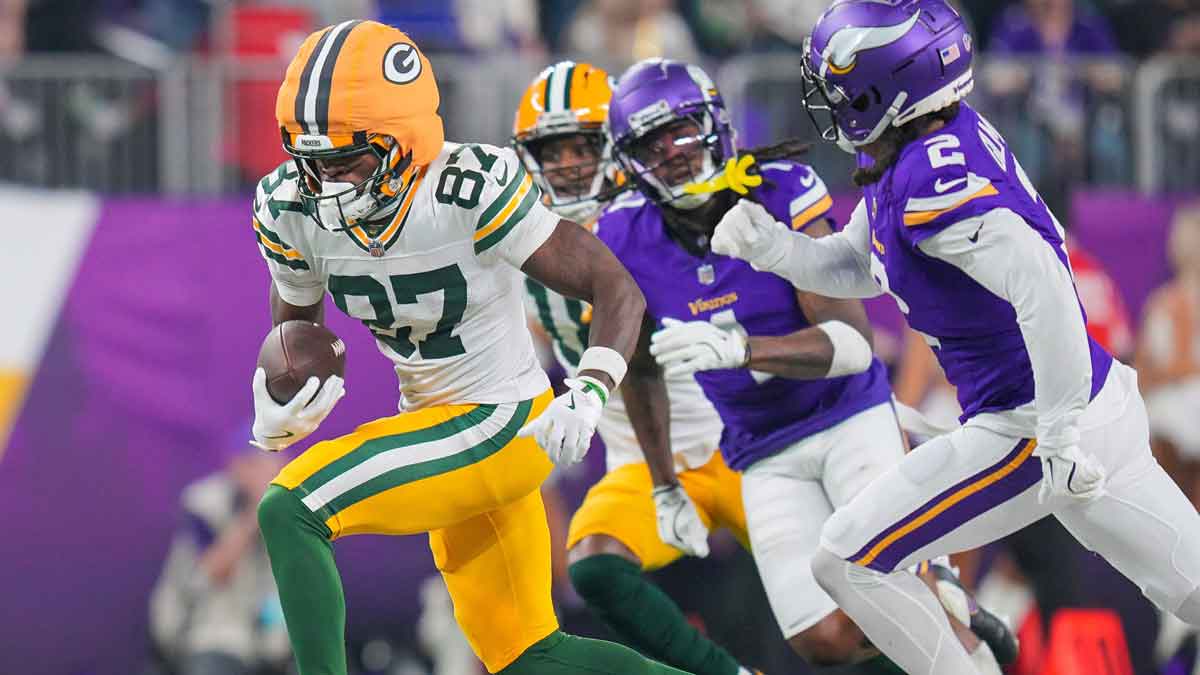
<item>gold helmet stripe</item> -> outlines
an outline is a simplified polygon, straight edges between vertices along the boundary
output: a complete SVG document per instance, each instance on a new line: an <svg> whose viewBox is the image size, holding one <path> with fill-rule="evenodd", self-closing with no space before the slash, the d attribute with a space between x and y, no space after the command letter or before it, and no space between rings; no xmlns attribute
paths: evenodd
<svg viewBox="0 0 1200 675"><path fill-rule="evenodd" d="M328 93L325 94L325 104L324 127L318 123L318 100L322 84L328 90L332 77L333 66L337 55L333 48L335 44L339 52L350 29L361 21L346 21L328 29L315 46L306 64L301 76L295 104L295 114L297 120L309 134L325 134L328 118Z"/></svg>

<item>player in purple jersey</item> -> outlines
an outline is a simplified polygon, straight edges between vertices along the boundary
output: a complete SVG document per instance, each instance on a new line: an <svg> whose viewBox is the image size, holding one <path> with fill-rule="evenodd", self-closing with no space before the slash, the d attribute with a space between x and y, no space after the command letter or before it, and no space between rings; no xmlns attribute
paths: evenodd
<svg viewBox="0 0 1200 675"><path fill-rule="evenodd" d="M621 77L608 109L615 156L638 190L611 203L597 225L597 233L629 270L649 300L642 339L622 390L631 422L651 470L660 537L688 554L700 551L708 530L675 477L668 435L667 399L661 376L693 374L725 423L720 448L729 466L743 472L743 498L751 547L779 626L793 648L812 663L849 663L876 654L863 648L863 636L814 580L808 563L826 518L904 456L904 442L895 418L884 367L871 354L871 332L861 303L797 291L786 280L709 250L709 237L722 215L740 200L757 203L795 230L815 237L830 236L830 196L813 169L793 160L804 148L789 142L757 152L757 172L749 173L750 157L738 157L728 115L717 89L700 67L655 58L635 65ZM965 639L991 673L998 671L990 650L966 631Z"/></svg>
<svg viewBox="0 0 1200 675"><path fill-rule="evenodd" d="M727 214L713 235L713 248L789 278L798 288L844 298L891 294L913 328L923 334L959 395L963 425L918 447L828 519L812 568L818 580L873 641L909 673L958 674L971 667L928 589L902 570L913 562L986 544L1052 513L1083 543L1133 580L1153 602L1191 624L1200 626L1200 516L1150 455L1146 415L1133 370L1116 361L1088 337L1064 247L1063 232L997 131L962 99L971 90L973 43L958 14L942 0L850 0L832 5L819 20L804 51L805 103L811 114L829 113L821 137L857 154L863 198L842 233L819 239L796 235L767 210L744 201Z"/></svg>

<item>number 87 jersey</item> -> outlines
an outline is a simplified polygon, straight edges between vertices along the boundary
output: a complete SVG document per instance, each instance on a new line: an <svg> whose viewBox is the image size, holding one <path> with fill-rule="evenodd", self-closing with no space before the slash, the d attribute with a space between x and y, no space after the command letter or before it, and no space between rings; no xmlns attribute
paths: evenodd
<svg viewBox="0 0 1200 675"><path fill-rule="evenodd" d="M521 266L549 237L560 219L542 205L539 191L512 150L486 145L446 143L433 163L412 168L401 179L399 208L382 229L369 233L361 225L334 232L320 227L301 202L296 166L288 161L260 182L255 197L253 227L278 293L284 301L301 307L316 304L327 291L340 311L360 320L374 334L379 350L394 363L399 380L404 410L451 403L502 403L534 398L550 386L538 363L525 322Z"/></svg>

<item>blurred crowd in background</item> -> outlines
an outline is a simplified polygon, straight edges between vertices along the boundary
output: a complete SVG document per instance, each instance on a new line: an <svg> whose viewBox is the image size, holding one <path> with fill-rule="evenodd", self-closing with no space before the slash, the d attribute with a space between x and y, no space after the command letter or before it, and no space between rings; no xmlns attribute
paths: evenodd
<svg viewBox="0 0 1200 675"><path fill-rule="evenodd" d="M287 56L310 29L350 17L371 17L403 27L435 60L450 135L504 142L518 92L551 57L565 56L617 71L642 58L657 55L705 63L738 113L745 146L780 135L805 135L807 123L789 92L798 80L797 52L826 0L267 0L0 0L0 133L0 140L27 153L21 165L0 169L0 177L56 186L127 192L213 193L242 191L279 158L270 129L270 100ZM1200 179L1200 72L1192 59L1200 56L1200 2L1191 0L959 0L983 55L975 101L1009 140L1052 205L1060 204L1074 185L1136 186L1144 191L1185 189ZM844 167L847 160L823 149L813 154L817 168ZM463 104L476 96L505 103L493 111ZM70 54L72 68L46 58L47 54ZM132 156L142 159L134 169L120 163ZM42 153L39 137L57 139Z"/></svg>
<svg viewBox="0 0 1200 675"><path fill-rule="evenodd" d="M506 143L518 96L536 72L560 56L596 63L613 72L650 55L700 62L716 74L745 147L791 135L811 139L811 126L797 102L800 46L828 0L269 0L0 0L0 139L9 158L0 167L0 182L46 188L82 188L106 195L241 196L283 158L273 117L274 95L286 61L309 30L348 18L374 18L403 28L429 54L440 81L448 138ZM1200 208L1186 206L1200 185L1200 0L960 0L983 57L973 98L1004 133L1054 211L1066 215L1078 189L1104 187L1150 195L1182 193L1165 237L1169 271L1151 270L1143 284L1166 282L1138 303L1081 244L1072 248L1074 270L1094 336L1138 369L1154 427L1156 454L1196 504L1200 505L1200 244ZM252 509L279 458L248 452L245 429L235 429L211 450L224 469L192 481L178 498L177 524L146 607L146 674L193 675L288 672L288 643ZM1196 636L1185 627L1163 622L1130 584L1080 547L1052 520L957 561L982 598L1021 625L1030 660L1011 672L1033 675L1054 609L1101 604L1121 613L1135 673L1189 673L1195 664ZM718 540L709 560L689 559L654 576L697 622L740 657L771 672L808 673L779 638L749 557L731 540ZM434 577L419 588L420 607L396 611L421 618L400 631L350 625L351 654L359 673L459 675L482 672L454 627L448 599ZM952 418L954 400L923 343L901 332L882 343L900 400ZM552 528L560 542L570 513L602 469L601 452L578 472L557 476L545 492ZM573 593L559 555L555 590L564 624L575 633L606 635ZM811 161L835 190L846 196L849 158L822 146L811 151Z"/></svg>

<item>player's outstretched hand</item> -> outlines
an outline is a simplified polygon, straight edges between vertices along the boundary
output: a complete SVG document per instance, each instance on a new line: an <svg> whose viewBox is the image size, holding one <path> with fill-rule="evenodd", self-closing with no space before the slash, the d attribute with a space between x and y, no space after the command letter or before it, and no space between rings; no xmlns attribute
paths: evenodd
<svg viewBox="0 0 1200 675"><path fill-rule="evenodd" d="M1043 474L1042 482L1039 491L1039 502L1044 503L1052 498L1065 497L1081 501L1090 501L1103 495L1107 472L1097 458L1084 452L1074 445L1063 448L1045 448L1039 445L1033 453L1041 459Z"/></svg>
<svg viewBox="0 0 1200 675"><path fill-rule="evenodd" d="M518 437L533 437L556 465L567 466L579 462L587 452L608 395L601 384L589 377L564 379L564 383L569 390L553 400L539 417L522 428L518 433Z"/></svg>
<svg viewBox="0 0 1200 675"><path fill-rule="evenodd" d="M659 537L665 543L693 556L705 557L709 554L708 538L708 529L701 519L691 499L681 485L657 486L653 491Z"/></svg>
<svg viewBox="0 0 1200 675"><path fill-rule="evenodd" d="M715 230L711 240L712 252L745 260L758 271L771 270L783 260L788 249L788 237L793 235L786 225L779 222L761 205L746 199L741 199L725 213Z"/></svg>
<svg viewBox="0 0 1200 675"><path fill-rule="evenodd" d="M687 375L700 371L745 367L748 355L746 336L739 330L722 328L706 321L683 322L675 319L663 318L663 328L653 333L649 350L668 377Z"/></svg>
<svg viewBox="0 0 1200 675"><path fill-rule="evenodd" d="M255 372L252 383L255 411L251 444L264 450L275 451L281 450L311 434L329 414L345 392L343 379L336 375L327 376L323 384L318 377L311 377L287 404L276 403L267 392L265 369L259 367Z"/></svg>

